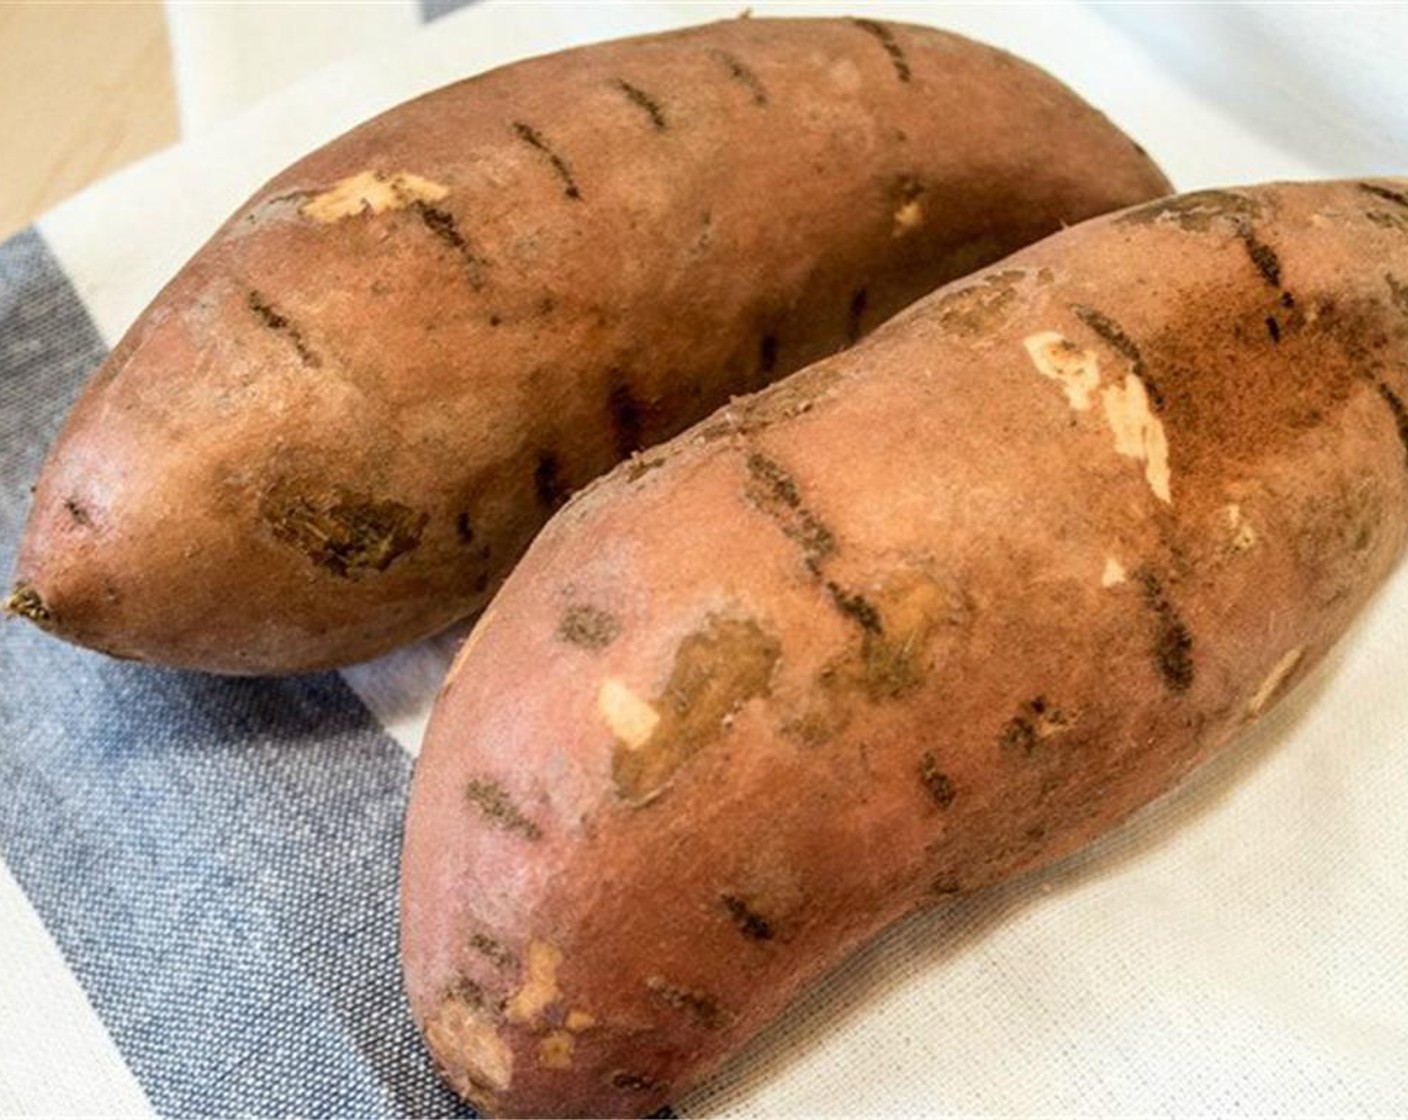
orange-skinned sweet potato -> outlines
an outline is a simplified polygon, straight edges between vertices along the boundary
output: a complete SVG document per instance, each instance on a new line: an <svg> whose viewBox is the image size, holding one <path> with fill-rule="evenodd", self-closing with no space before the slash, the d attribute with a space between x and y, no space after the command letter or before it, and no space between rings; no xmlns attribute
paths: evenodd
<svg viewBox="0 0 1408 1120"><path fill-rule="evenodd" d="M798 989L904 913L1061 858L1160 795L1278 700L1329 648L1402 551L1408 507L1408 180L1257 187L1177 196L1070 229L922 301L855 347L734 405L583 492L547 526L472 633L440 696L417 769L403 861L403 948L411 1005L449 1082L484 1111L510 1115L645 1114L691 1086L778 1013Z"/></svg>
<svg viewBox="0 0 1408 1120"><path fill-rule="evenodd" d="M936 30L862 20L746 20L585 48L509 66L412 101L367 123L289 168L243 205L135 323L81 397L39 481L8 607L63 638L123 656L233 674L306 670L365 659L476 611L564 497L634 451L677 432L728 400L846 345L917 296L1073 221L1166 193L1168 182L1128 137L1048 75L1004 53Z"/></svg>

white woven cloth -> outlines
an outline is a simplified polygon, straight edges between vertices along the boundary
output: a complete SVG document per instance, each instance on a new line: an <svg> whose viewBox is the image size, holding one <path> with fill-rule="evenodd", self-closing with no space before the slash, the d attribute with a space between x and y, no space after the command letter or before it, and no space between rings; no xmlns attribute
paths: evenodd
<svg viewBox="0 0 1408 1120"><path fill-rule="evenodd" d="M713 1080L677 1105L682 1115L1408 1115L1408 570L1401 570L1337 651L1239 745L1134 821L1062 866L903 923L842 967ZM38 222L38 230L108 346L233 207L282 166L376 112L467 74L572 44L735 16L743 3L520 3L486 0L422 25L429 7L401 0L381 5L170 5L168 13L186 140L88 190ZM1117 7L865 3L865 15L940 25L1008 48L1051 70L1138 138L1183 190L1264 180L1408 173L1408 7ZM58 938L0 859L0 1116L137 1115L180 1111L160 1075L160 1048L134 1063L129 1025L115 1035L105 1001L75 976L72 941ZM456 633L342 674L382 728L413 755ZM855 14L862 4L753 3L754 15Z"/></svg>

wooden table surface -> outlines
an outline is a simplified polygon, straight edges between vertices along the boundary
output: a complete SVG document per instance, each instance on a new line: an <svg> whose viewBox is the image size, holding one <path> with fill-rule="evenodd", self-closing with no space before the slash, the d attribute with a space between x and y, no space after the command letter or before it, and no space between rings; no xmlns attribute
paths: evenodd
<svg viewBox="0 0 1408 1120"><path fill-rule="evenodd" d="M178 140L179 129L163 8L160 3L22 3L0 0L0 240L8 236L66 197L129 162Z"/></svg>

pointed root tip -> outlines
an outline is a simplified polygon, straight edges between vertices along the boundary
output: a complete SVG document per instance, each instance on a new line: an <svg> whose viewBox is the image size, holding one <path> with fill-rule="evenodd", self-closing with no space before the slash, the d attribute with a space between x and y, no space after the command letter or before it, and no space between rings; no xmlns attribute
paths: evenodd
<svg viewBox="0 0 1408 1120"><path fill-rule="evenodd" d="M0 611L3 615L23 617L41 628L46 628L53 620L52 612L36 589L25 580L19 580L15 584L10 595L0 606Z"/></svg>

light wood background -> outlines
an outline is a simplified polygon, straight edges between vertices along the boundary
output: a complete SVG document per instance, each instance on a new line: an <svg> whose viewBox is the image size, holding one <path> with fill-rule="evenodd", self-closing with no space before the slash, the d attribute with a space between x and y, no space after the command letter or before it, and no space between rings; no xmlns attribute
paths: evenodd
<svg viewBox="0 0 1408 1120"><path fill-rule="evenodd" d="M178 139L178 120L162 4L158 3L72 3L0 1L0 240L9 235L88 183Z"/></svg>

